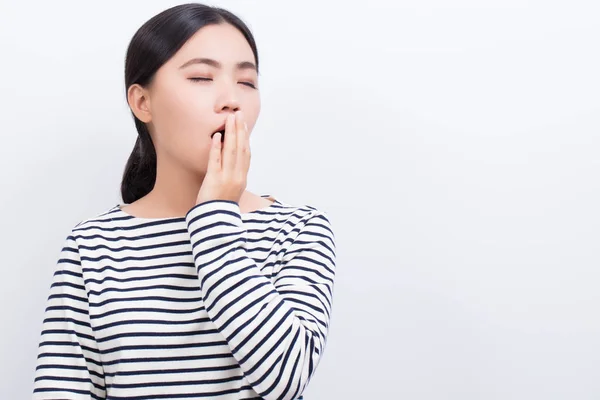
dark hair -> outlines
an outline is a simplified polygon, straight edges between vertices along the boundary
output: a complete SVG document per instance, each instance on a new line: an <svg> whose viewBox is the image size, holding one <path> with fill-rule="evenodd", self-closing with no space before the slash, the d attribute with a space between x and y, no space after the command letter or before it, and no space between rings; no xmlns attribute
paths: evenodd
<svg viewBox="0 0 600 400"><path fill-rule="evenodd" d="M125 62L125 92L127 98L127 91L132 84L147 85L152 81L157 70L166 62L201 28L208 25L227 23L238 29L244 36L248 42L254 54L257 68L258 68L258 55L255 40L248 26L239 18L227 10L198 3L190 3L175 6L160 13L150 19L134 34L128 47ZM121 186L121 195L125 203L131 203L146 195L153 189L156 178L156 151L150 135L146 125L135 116L132 111L138 135L134 148L128 160L124 170Z"/></svg>

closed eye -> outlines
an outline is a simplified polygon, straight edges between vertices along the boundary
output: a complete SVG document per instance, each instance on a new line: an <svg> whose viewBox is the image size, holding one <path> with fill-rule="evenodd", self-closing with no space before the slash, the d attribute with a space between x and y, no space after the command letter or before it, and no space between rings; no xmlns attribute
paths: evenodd
<svg viewBox="0 0 600 400"><path fill-rule="evenodd" d="M256 87L253 83L249 82L238 82L241 84L245 85L254 89L256 89Z"/></svg>
<svg viewBox="0 0 600 400"><path fill-rule="evenodd" d="M190 79L190 80L195 82L208 81L212 81L212 79L210 78L198 77L195 77L191 78L187 78ZM256 86L251 82L237 82L239 83L246 86L256 89Z"/></svg>

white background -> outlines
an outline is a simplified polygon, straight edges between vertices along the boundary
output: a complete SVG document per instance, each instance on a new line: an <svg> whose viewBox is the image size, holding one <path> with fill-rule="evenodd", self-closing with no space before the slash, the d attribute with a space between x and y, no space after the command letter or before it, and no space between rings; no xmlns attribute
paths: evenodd
<svg viewBox="0 0 600 400"><path fill-rule="evenodd" d="M263 110L252 137L253 160L248 190L270 194L288 203L309 203L329 213L337 236L338 266L332 325L326 353L306 393L307 400L354 399L485 399L600 399L600 35L600 3L596 1L457 0L353 1L213 1L241 16L255 33L260 53ZM75 222L99 214L119 202L120 175L137 136L125 99L123 77L125 49L132 35L149 17L179 2L145 1L2 1L0 8L0 207L2 211L0 302L0 399L30 399L43 312L53 269L64 240Z"/></svg>

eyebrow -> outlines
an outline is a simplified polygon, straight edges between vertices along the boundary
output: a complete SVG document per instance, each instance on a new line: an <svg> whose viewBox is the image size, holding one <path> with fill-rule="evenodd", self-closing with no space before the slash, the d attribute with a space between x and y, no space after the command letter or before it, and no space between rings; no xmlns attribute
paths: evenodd
<svg viewBox="0 0 600 400"><path fill-rule="evenodd" d="M222 64L218 61L208 58L193 58L188 61L179 67L179 69L182 69L193 64L204 64L220 69L222 68ZM241 70L245 70L250 69L258 72L256 65L254 63L247 61L243 61L236 64L236 69Z"/></svg>

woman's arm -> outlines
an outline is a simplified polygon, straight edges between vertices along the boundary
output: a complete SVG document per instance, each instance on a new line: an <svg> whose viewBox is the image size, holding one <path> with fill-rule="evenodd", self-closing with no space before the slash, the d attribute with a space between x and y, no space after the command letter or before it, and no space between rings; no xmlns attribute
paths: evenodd
<svg viewBox="0 0 600 400"><path fill-rule="evenodd" d="M89 305L83 279L78 246L73 236L69 236L62 250L54 273L43 321L35 377L33 399L105 399L104 374L100 360L98 347L90 324Z"/></svg>
<svg viewBox="0 0 600 400"><path fill-rule="evenodd" d="M323 212L314 212L293 228L299 232L286 252L282 264L274 267L274 281L265 276L246 252L245 233L238 204L230 201L215 200L199 204L188 213L187 218L195 262L207 312L227 341L249 382L263 399L296 399L301 395L314 372L324 351L330 319L335 269L335 249L334 238L329 221Z"/></svg>

